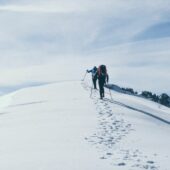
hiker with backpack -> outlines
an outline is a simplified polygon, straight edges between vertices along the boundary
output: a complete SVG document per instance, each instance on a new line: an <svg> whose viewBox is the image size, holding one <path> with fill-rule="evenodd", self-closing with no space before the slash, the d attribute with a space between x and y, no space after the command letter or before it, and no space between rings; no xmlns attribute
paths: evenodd
<svg viewBox="0 0 170 170"><path fill-rule="evenodd" d="M92 80L94 88L95 89L97 89L96 85L97 79L97 68L98 67L94 66L93 69L89 70L87 70L87 73L92 73Z"/></svg>
<svg viewBox="0 0 170 170"><path fill-rule="evenodd" d="M98 68L97 74L98 78L99 88L100 97L102 100L105 95L104 92L105 94L104 89L104 84L105 86L107 82L108 84L109 78L106 67L105 65L100 65Z"/></svg>

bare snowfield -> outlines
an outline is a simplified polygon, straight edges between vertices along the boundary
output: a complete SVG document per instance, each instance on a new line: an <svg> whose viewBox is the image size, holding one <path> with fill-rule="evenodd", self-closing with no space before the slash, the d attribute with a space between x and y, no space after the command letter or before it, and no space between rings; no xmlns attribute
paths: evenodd
<svg viewBox="0 0 170 170"><path fill-rule="evenodd" d="M113 100L111 100L108 92L105 100L99 100L98 91L93 90L92 97L89 97L91 89L87 82L73 81L63 81L55 83L34 87L25 88L3 96L1 96L0 117L1 122L0 131L1 136L0 145L0 169L5 170L9 170L13 169L18 170L22 169L49 170L57 169L60 170L92 170L96 169L101 170L109 170L113 169L120 170L126 169L127 170L149 169L156 170L168 170L170 166L169 162L170 138L169 134L170 130L170 125L160 120L123 106L120 102L129 106L158 115L164 113L163 117L169 122L169 109L149 101L131 96L120 94L116 92L112 92Z"/></svg>

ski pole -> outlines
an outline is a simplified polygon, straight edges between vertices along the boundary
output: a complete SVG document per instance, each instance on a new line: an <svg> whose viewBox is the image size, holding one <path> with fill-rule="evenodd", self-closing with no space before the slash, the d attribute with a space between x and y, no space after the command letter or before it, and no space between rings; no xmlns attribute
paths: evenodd
<svg viewBox="0 0 170 170"><path fill-rule="evenodd" d="M92 96L93 88L91 87L90 99Z"/></svg>
<svg viewBox="0 0 170 170"><path fill-rule="evenodd" d="M82 80L83 81L84 81L87 74L87 72L86 72Z"/></svg>
<svg viewBox="0 0 170 170"><path fill-rule="evenodd" d="M92 82L91 90L90 99L92 96L93 88L93 84Z"/></svg>
<svg viewBox="0 0 170 170"><path fill-rule="evenodd" d="M109 87L109 91L112 102L113 100L110 88Z"/></svg>

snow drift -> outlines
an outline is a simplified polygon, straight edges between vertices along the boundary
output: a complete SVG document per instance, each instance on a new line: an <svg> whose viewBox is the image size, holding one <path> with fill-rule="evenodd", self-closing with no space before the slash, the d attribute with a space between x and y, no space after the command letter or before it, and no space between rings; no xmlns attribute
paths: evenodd
<svg viewBox="0 0 170 170"><path fill-rule="evenodd" d="M0 145L0 169L7 170L15 169L18 170L37 169L51 170L55 169L62 170L111 170L116 169L137 170L139 169L166 170L170 167L169 160L170 139L169 135L170 129L170 125L156 118L139 111L147 112L166 120L170 122L170 109L149 101L132 96L118 93L113 91L112 94L113 100L110 98L109 90L104 100L99 99L98 91L92 91L92 96L90 99L90 87L88 82L72 81L60 81L60 82L48 84L40 86L24 88L4 96L0 97L0 118L1 122L0 131L1 136Z"/></svg>

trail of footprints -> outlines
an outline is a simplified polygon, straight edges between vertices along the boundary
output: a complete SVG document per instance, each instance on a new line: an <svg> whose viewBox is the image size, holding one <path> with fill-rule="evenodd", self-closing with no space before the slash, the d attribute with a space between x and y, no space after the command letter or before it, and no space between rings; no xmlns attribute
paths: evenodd
<svg viewBox="0 0 170 170"><path fill-rule="evenodd" d="M100 101L98 91L93 90L92 98L96 107L98 114L98 128L96 132L92 135L84 139L86 140L97 148L101 154L99 159L110 159L113 165L116 166L128 166L132 167L128 170L137 170L141 169L154 170L159 170L159 167L154 164L156 164L153 160L148 160L147 156L145 155L137 149L133 151L128 150L123 150L119 148L116 147L117 142L118 143L132 131L133 131L132 125L124 120L122 115L113 112L110 106L111 103L107 102L109 101L104 99ZM83 83L82 84L83 88L89 92L90 92L90 88L87 84Z"/></svg>

